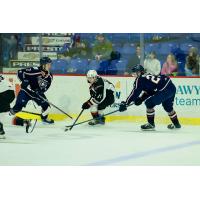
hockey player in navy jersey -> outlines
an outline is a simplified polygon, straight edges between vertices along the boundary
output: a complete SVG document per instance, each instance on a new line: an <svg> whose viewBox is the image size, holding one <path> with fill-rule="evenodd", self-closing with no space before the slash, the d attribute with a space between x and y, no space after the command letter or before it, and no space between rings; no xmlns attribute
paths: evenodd
<svg viewBox="0 0 200 200"><path fill-rule="evenodd" d="M11 102L15 99L15 95L14 90L9 82L6 80L5 79L1 74L0 76L0 113L4 113L9 112L10 108L10 106ZM1 118L0 125L0 139L5 139L5 132L3 126L2 120Z"/></svg>
<svg viewBox="0 0 200 200"><path fill-rule="evenodd" d="M40 59L40 67L33 67L19 70L17 74L19 79L21 82L21 89L17 97L16 103L12 109L10 111L11 114L15 114L21 111L24 106L25 108L29 100L31 100L37 103L37 105L41 106L42 110L41 114L41 118L43 122L50 124L54 123L53 119L48 119L48 108L51 106L43 99L47 99L44 93L48 90L51 84L53 77L49 70L50 70L52 61L49 57L44 57ZM24 125L25 120L22 119L18 117L16 117L14 121L15 126L16 125Z"/></svg>
<svg viewBox="0 0 200 200"><path fill-rule="evenodd" d="M89 87L91 99L82 104L82 109L89 109L90 107L91 115L93 116L94 120L88 123L89 125L104 124L105 124L105 117L102 116L105 108L113 104L115 100L114 95L115 88L113 84L107 80L100 77L95 70L89 70L87 74L87 80L90 86Z"/></svg>
<svg viewBox="0 0 200 200"><path fill-rule="evenodd" d="M176 87L175 86L172 82L170 78L164 75L157 75L157 76L150 74L146 74L145 75L143 66L139 65L137 65L132 68L132 75L136 77L132 91L125 102L121 102L119 109L121 112L126 110L128 105L132 102L134 102L136 106L137 105L141 105L143 101L145 102L147 115L147 119L148 123L141 126L142 131L143 130L153 130L155 129L155 125L154 120L155 112L154 107L161 104L166 112L167 112L173 124L169 124L168 127L170 129L181 128L177 115L173 108L173 104L175 96L176 91Z"/></svg>

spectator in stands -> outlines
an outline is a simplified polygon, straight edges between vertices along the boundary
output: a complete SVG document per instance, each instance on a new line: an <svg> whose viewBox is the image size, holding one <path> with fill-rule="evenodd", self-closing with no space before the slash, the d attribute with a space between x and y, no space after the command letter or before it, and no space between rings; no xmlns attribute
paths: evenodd
<svg viewBox="0 0 200 200"><path fill-rule="evenodd" d="M70 59L71 58L82 58L86 59L90 58L90 50L89 46L86 41L81 40L80 35L75 35L74 42L71 48L69 46L66 50L64 54L64 56Z"/></svg>
<svg viewBox="0 0 200 200"><path fill-rule="evenodd" d="M110 55L110 58L107 60L100 62L100 66L98 70L97 71L99 75L116 75L118 71L117 68L116 64L118 63L121 57L121 54L117 51L112 51Z"/></svg>
<svg viewBox="0 0 200 200"><path fill-rule="evenodd" d="M140 45L137 45L136 47L136 51L134 55L132 56L131 57L128 61L127 67L124 74L127 75L132 73L132 70L131 70L133 66L138 65L136 64L140 64L141 50Z"/></svg>
<svg viewBox="0 0 200 200"><path fill-rule="evenodd" d="M198 49L194 47L191 47L189 51L189 55L186 58L185 72L186 76L190 76L199 75L199 71L200 59L198 53Z"/></svg>
<svg viewBox="0 0 200 200"><path fill-rule="evenodd" d="M178 67L177 62L174 55L170 53L167 57L166 61L165 62L162 67L161 72L161 74L168 75L176 75L176 74L178 71Z"/></svg>
<svg viewBox="0 0 200 200"><path fill-rule="evenodd" d="M149 73L156 75L159 75L161 70L161 66L160 61L156 58L156 54L153 50L148 56L147 54L147 58L144 61L144 68L148 74Z"/></svg>
<svg viewBox="0 0 200 200"><path fill-rule="evenodd" d="M106 60L110 58L110 55L113 49L112 44L109 40L105 38L104 34L97 34L96 39L96 40L92 49L92 55L95 59L99 61L102 60Z"/></svg>

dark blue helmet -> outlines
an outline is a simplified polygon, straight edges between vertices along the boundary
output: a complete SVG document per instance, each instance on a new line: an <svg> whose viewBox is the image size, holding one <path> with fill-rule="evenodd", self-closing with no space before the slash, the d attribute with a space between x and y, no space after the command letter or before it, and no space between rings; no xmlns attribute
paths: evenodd
<svg viewBox="0 0 200 200"><path fill-rule="evenodd" d="M139 64L135 65L132 69L133 74L134 73L141 72L145 73L143 72L145 71L143 66Z"/></svg>
<svg viewBox="0 0 200 200"><path fill-rule="evenodd" d="M41 66L49 63L52 63L52 60L48 57L42 57L40 60L40 64Z"/></svg>

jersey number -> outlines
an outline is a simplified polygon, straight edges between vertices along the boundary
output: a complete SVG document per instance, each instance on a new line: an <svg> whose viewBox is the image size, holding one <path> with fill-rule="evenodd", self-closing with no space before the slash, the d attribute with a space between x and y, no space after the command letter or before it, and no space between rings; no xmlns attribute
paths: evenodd
<svg viewBox="0 0 200 200"><path fill-rule="evenodd" d="M156 76L148 74L147 73L146 78L156 84L158 84L160 80L160 77L158 76Z"/></svg>

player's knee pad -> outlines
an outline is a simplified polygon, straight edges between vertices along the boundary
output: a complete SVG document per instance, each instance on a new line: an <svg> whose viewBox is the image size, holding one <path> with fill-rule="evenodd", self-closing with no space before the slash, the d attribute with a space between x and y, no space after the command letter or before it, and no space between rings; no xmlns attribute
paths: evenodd
<svg viewBox="0 0 200 200"><path fill-rule="evenodd" d="M171 113L173 110L173 106L165 105L163 105L164 110L168 113Z"/></svg>
<svg viewBox="0 0 200 200"><path fill-rule="evenodd" d="M150 109L154 108L155 104L151 99L147 99L145 102L146 107L149 109Z"/></svg>

